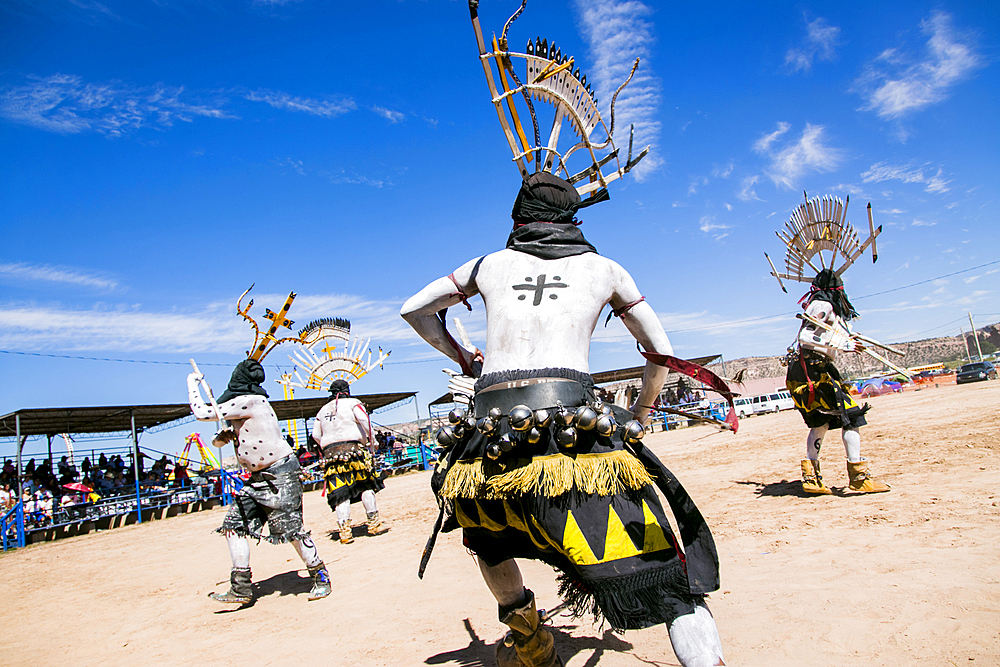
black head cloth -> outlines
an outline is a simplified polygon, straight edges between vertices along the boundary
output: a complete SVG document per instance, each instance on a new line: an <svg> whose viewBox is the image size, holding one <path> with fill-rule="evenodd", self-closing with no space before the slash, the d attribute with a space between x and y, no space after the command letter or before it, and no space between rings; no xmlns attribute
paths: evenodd
<svg viewBox="0 0 1000 667"><path fill-rule="evenodd" d="M348 382L342 379L339 379L332 382L329 388L331 394L334 398L341 396L350 397L350 386Z"/></svg>
<svg viewBox="0 0 1000 667"><path fill-rule="evenodd" d="M610 199L607 191L603 189L583 203L578 192L569 182L545 171L532 174L524 180L515 200L511 216L517 225L534 222L573 223L577 210Z"/></svg>
<svg viewBox="0 0 1000 667"><path fill-rule="evenodd" d="M583 203L575 188L567 181L547 172L538 172L525 179L516 198L511 215L515 225L507 243L507 248L545 259L552 259L597 251L585 238L576 225L574 217L577 210L609 198L605 189Z"/></svg>
<svg viewBox="0 0 1000 667"><path fill-rule="evenodd" d="M809 303L816 300L830 302L836 314L847 322L858 315L847 296L842 278L831 269L826 268L820 271L812 281L810 291L807 295Z"/></svg>
<svg viewBox="0 0 1000 667"><path fill-rule="evenodd" d="M252 359L248 359L239 363L234 370L226 391L219 397L218 402L223 403L241 395L259 395L266 398L268 395L261 385L265 380L265 371L260 362Z"/></svg>

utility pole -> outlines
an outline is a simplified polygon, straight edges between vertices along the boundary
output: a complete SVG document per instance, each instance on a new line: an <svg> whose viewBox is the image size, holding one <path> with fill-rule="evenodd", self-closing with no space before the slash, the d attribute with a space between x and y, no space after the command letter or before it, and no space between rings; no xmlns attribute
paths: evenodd
<svg viewBox="0 0 1000 667"><path fill-rule="evenodd" d="M971 312L968 313L968 314L972 330L972 334L976 342L976 345L980 362L984 361L983 360L983 356L981 351L981 347L976 330L974 324Z"/></svg>
<svg viewBox="0 0 1000 667"><path fill-rule="evenodd" d="M967 340L964 335L964 329L960 328L960 335L964 344L966 352L966 357L969 362L971 362L971 356L968 345Z"/></svg>

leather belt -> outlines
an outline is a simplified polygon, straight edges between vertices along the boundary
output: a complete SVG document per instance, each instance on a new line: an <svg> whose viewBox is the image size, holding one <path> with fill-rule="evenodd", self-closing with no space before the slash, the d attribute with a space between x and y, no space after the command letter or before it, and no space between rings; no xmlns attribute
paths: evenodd
<svg viewBox="0 0 1000 667"><path fill-rule="evenodd" d="M580 406L592 398L585 387L577 381L564 378L550 377L540 377L502 382L480 390L474 398L475 416L478 419L486 416L492 408L499 408L504 415L508 414L512 408L518 405L525 405L532 409L549 408L555 407L559 403L567 407Z"/></svg>
<svg viewBox="0 0 1000 667"><path fill-rule="evenodd" d="M324 457L331 457L351 450L356 447L360 447L361 445L360 441L339 441L322 447L322 452Z"/></svg>

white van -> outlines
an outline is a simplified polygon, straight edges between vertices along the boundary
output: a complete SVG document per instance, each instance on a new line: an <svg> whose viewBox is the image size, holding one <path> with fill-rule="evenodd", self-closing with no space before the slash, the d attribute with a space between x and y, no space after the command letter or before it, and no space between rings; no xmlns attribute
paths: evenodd
<svg viewBox="0 0 1000 667"><path fill-rule="evenodd" d="M752 401L752 397L742 397L734 399L734 408L737 415L740 419L744 419L749 415L754 415L754 410Z"/></svg>
<svg viewBox="0 0 1000 667"><path fill-rule="evenodd" d="M791 395L788 391L782 390L774 393L760 395L753 397L752 402L754 413L757 414L769 412L777 412L781 410L791 409L795 407Z"/></svg>

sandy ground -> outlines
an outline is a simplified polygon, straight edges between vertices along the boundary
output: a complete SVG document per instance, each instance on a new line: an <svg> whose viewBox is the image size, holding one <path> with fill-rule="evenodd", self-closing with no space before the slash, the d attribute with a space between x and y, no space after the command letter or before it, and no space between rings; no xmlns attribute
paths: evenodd
<svg viewBox="0 0 1000 667"><path fill-rule="evenodd" d="M839 492L830 497L803 496L796 481L806 431L795 411L746 419L736 436L704 426L648 436L648 443L685 484L711 524L720 552L723 588L710 598L730 665L1000 665L1000 472L997 467L1000 381L928 389L872 399L871 425L863 430L863 452L893 489L890 494L848 496L840 438L829 438L824 449L825 480ZM426 472L389 479L378 503L392 531L369 538L359 526L355 543L344 546L330 537L336 521L319 492L306 493L306 517L336 583L333 597L308 603L309 579L291 545L252 547L256 600L252 606L232 609L206 599L207 592L224 588L230 564L223 539L212 532L225 512L223 508L30 547L0 557L4 593L0 613L0 663L40 665L285 664L290 656L307 664L356 665L493 665L494 644L502 634L495 606L457 532L441 536L424 580L416 579L417 561L436 514ZM663 626L618 636L583 619L558 618L554 624L557 646L568 667L677 665ZM554 576L548 567L528 561L521 566L542 607L556 604ZM354 521L364 520L360 506L354 506Z"/></svg>

